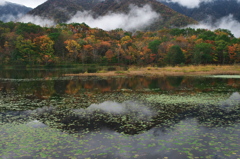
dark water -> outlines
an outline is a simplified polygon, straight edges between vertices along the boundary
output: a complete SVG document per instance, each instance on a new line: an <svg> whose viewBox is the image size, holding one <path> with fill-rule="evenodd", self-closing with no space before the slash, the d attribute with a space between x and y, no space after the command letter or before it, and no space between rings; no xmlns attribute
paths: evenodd
<svg viewBox="0 0 240 159"><path fill-rule="evenodd" d="M141 76L129 77L63 77L63 73L76 73L78 70L63 70L0 70L0 156L7 159L16 158L102 158L116 158L121 159L130 158L151 159L164 158L175 159L198 158L221 159L235 159L240 158L240 97L239 93L240 85L240 79L236 78L187 77L145 77Z"/></svg>

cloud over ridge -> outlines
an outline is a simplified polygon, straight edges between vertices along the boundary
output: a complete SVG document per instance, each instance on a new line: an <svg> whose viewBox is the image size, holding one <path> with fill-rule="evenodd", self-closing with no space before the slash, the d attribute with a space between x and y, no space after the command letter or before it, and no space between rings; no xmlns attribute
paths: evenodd
<svg viewBox="0 0 240 159"><path fill-rule="evenodd" d="M240 26L240 22L235 19L234 19L233 15L230 14L230 15L224 17L216 21L215 23L211 22L211 18L208 19L210 20L206 20L202 22L201 22L197 25L190 25L186 27L196 28L194 29L200 28L204 29L215 30L219 28L223 29L227 29L230 30L235 37L240 37L240 33L239 30Z"/></svg>
<svg viewBox="0 0 240 159"><path fill-rule="evenodd" d="M200 7L198 6L202 3L212 2L217 0L159 0L157 1L164 2L168 2L168 3L170 2L177 3L183 6L192 9L190 8L195 8ZM240 1L240 0L237 0L239 1Z"/></svg>
<svg viewBox="0 0 240 159"><path fill-rule="evenodd" d="M26 15L17 20L18 22L29 23L29 22L34 24L39 25L43 27L44 27L48 26L46 27L54 26L55 24L55 22L53 20L45 18L38 16Z"/></svg>
<svg viewBox="0 0 240 159"><path fill-rule="evenodd" d="M75 23L80 23L84 22L85 23L91 27L95 27L100 28L106 30L112 30L117 28L121 28L128 31L141 29L151 24L157 19L161 17L157 12L153 11L151 7L148 5L146 5L142 7L141 8L134 5L130 5L130 10L128 14L120 13L109 13L106 15L95 18L94 17L92 13L87 11L82 12L78 12L66 23L72 23L77 22Z"/></svg>

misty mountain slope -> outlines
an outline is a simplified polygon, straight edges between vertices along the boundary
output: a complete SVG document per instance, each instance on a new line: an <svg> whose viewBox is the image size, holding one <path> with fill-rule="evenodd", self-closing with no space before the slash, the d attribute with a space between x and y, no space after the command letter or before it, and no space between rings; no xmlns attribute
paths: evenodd
<svg viewBox="0 0 240 159"><path fill-rule="evenodd" d="M44 3L40 5L28 13L28 15L40 16L40 17L52 19L56 22L59 23L65 22L68 20L75 14L79 11L89 10L94 6L100 2L102 1L100 0L49 0Z"/></svg>
<svg viewBox="0 0 240 159"><path fill-rule="evenodd" d="M188 8L179 4L179 3L168 2L165 0L157 0L164 4L168 6L176 11L192 18L198 21L207 21L211 20L214 22L219 19L231 15L229 14L233 15L233 18L239 21L240 21L240 3L236 0L216 0L209 2L204 2L200 3L199 7L193 8Z"/></svg>
<svg viewBox="0 0 240 159"><path fill-rule="evenodd" d="M152 10L160 15L160 16L154 23L150 25L147 29L152 30L157 30L165 27L169 28L170 27L177 27L186 26L190 24L194 24L198 22L193 20L193 19L178 13L165 5L154 0L105 0L105 2L100 3L97 5L92 9L97 15L101 15L102 16L111 13L128 13L130 9L129 5L130 6L133 5L139 7L143 7L147 5L151 6Z"/></svg>
<svg viewBox="0 0 240 159"><path fill-rule="evenodd" d="M143 29L148 30L155 30L160 29L166 27L176 27L185 26L191 24L196 24L197 22L193 19L179 13L175 11L163 4L154 0L60 0L48 0L48 1L34 9L28 13L30 15L39 16L51 19L58 23L74 22L80 22L78 23L84 22L78 19L82 16L82 19L86 18L86 16L91 16L89 21L94 21L100 18L107 18L107 15L110 19L112 14L119 14L126 17L130 14L140 14L141 11L143 11L143 17L147 18L144 12L152 12L149 15L155 16L156 21L146 28ZM145 25L151 21L146 21ZM78 18L72 18L77 15ZM147 5L151 7L143 7ZM158 18L156 18L156 14L158 14ZM138 15L131 15L134 16L140 16ZM89 12L83 12L87 10Z"/></svg>
<svg viewBox="0 0 240 159"><path fill-rule="evenodd" d="M22 5L19 5L14 3L6 2L5 4L1 5L0 6L0 21L6 22L13 21L24 15L31 10L33 9Z"/></svg>

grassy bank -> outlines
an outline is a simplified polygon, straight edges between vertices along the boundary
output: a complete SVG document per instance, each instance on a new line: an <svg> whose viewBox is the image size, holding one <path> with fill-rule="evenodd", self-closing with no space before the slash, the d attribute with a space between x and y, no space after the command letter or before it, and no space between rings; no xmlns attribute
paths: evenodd
<svg viewBox="0 0 240 159"><path fill-rule="evenodd" d="M202 65L196 66L192 65L190 66L185 66L179 67L181 66L171 67L142 67L132 66L126 71L100 71L96 73L89 73L69 74L65 74L65 76L109 76L128 75L150 75L163 76L168 75L172 76L191 75L236 75L240 74L240 65L221 65L215 66L217 65Z"/></svg>

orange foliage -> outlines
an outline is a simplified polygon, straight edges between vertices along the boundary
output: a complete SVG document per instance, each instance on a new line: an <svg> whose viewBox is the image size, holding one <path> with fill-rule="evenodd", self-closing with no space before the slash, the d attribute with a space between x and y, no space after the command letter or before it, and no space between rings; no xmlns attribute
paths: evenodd
<svg viewBox="0 0 240 159"><path fill-rule="evenodd" d="M93 50L93 49L92 45L87 44L89 45L84 45L83 48L85 51L89 51Z"/></svg>
<svg viewBox="0 0 240 159"><path fill-rule="evenodd" d="M105 55L107 57L108 61L111 61L114 56L114 54L112 50L108 50Z"/></svg>

